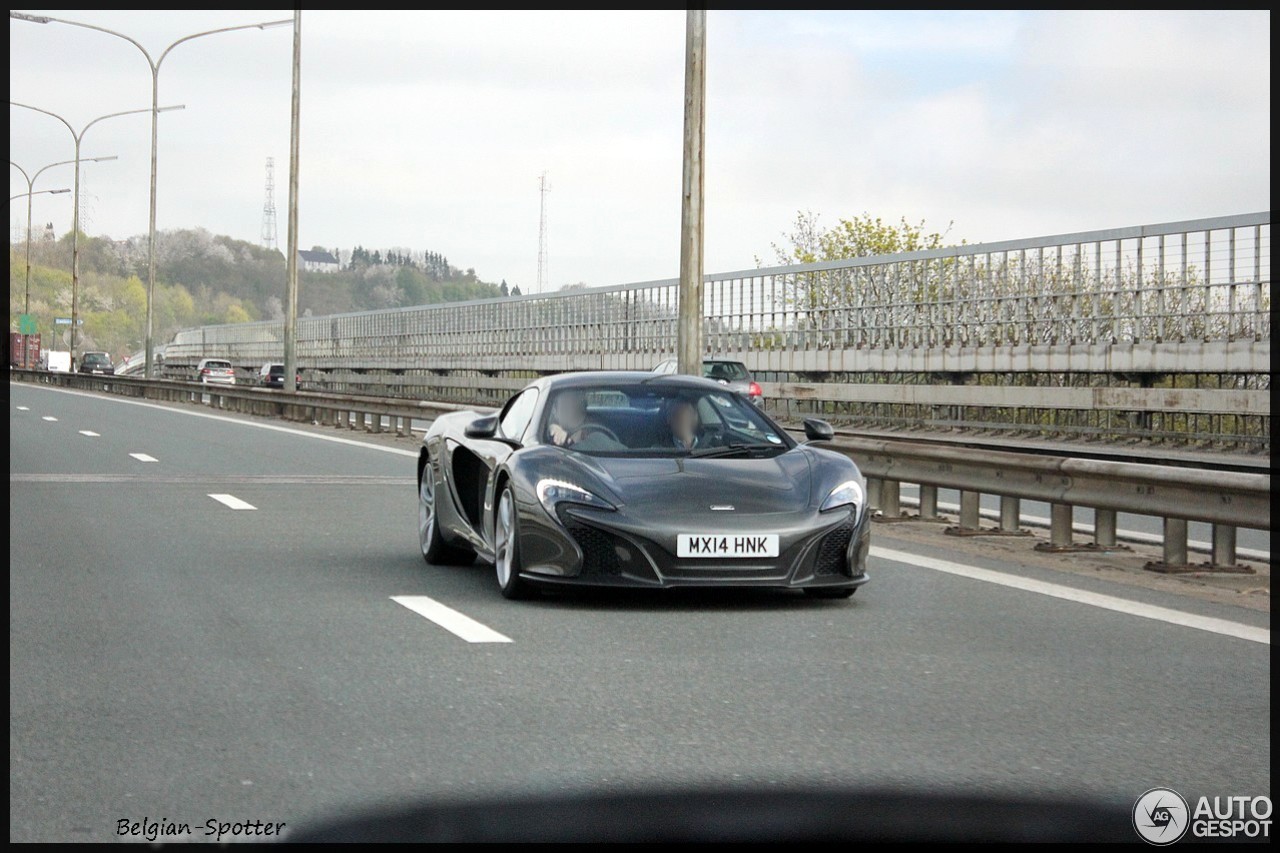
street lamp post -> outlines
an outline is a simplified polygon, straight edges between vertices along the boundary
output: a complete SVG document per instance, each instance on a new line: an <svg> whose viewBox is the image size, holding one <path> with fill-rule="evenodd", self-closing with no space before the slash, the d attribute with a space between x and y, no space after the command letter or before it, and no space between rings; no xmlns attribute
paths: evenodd
<svg viewBox="0 0 1280 853"><path fill-rule="evenodd" d="M222 33L247 29L264 29L293 23L293 18L274 21L220 28L184 36L166 47L157 60L153 60L151 54L136 40L122 33L100 26L47 16L37 16L11 11L11 18L42 24L57 23L93 30L121 38L139 49L149 65L152 75L152 122L151 145L150 206L148 242L148 275L145 330L145 378L153 378L153 323L156 262L155 257L158 141L158 113L162 111L158 106L158 78L161 65L170 52L180 44L202 37Z"/></svg>
<svg viewBox="0 0 1280 853"><path fill-rule="evenodd" d="M99 122L109 118L158 111L145 109L125 111L107 114L93 119L77 134L73 126L62 116L44 109L21 103L10 101L11 105L39 112L57 119L66 127L73 137L75 154L74 165L73 193L72 298L71 358L74 366L78 344L78 258L80 166L81 161L80 154L82 140L90 127ZM158 109L164 111L183 109L185 105L178 105Z"/></svg>
<svg viewBox="0 0 1280 853"><path fill-rule="evenodd" d="M687 10L684 126L684 145L677 340L678 371L683 374L702 376L704 176L703 158L704 150L706 10Z"/></svg>
<svg viewBox="0 0 1280 853"><path fill-rule="evenodd" d="M298 278L298 199L299 177L301 24L299 8L293 16L291 122L291 144L289 186L288 237L286 272L286 288L284 358L284 389L291 393L297 391L296 352Z"/></svg>
<svg viewBox="0 0 1280 853"><path fill-rule="evenodd" d="M26 265L26 289L24 305L24 324L26 320L25 315L29 315L30 284L30 274L31 268L30 259L31 237L32 197L37 194L59 194L71 192L69 188L62 188L27 192L15 195L10 198L11 202L19 198L26 197L27 201ZM22 365L24 369L30 367L29 356L28 334L25 327L20 328L22 340ZM11 161L11 165L21 169Z"/></svg>
<svg viewBox="0 0 1280 853"><path fill-rule="evenodd" d="M65 189L34 191L34 183L43 172L53 167L72 164L74 160L61 161L43 166L32 175L28 176L27 172L18 164L11 160L10 165L19 170L28 184L28 193L12 197L11 201L24 195L28 197L25 259L26 263L26 286L24 306L24 314L29 314L31 270L31 232L32 210L31 196L44 193L56 194L70 192L70 189ZM88 162L99 162L117 160L117 155L83 159Z"/></svg>
<svg viewBox="0 0 1280 853"><path fill-rule="evenodd" d="M28 197L39 194L58 194L70 192L70 188L62 188L58 189L54 189L35 191L17 194L10 197L11 202L19 198ZM30 209L28 215L28 222L30 219Z"/></svg>

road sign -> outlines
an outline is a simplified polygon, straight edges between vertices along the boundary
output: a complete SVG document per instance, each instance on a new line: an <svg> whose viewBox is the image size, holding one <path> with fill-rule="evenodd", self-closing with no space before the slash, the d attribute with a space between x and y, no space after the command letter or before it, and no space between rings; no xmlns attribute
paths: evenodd
<svg viewBox="0 0 1280 853"><path fill-rule="evenodd" d="M71 325L72 323L71 318L55 318L54 323L56 325ZM79 319L76 325L83 325L83 319Z"/></svg>
<svg viewBox="0 0 1280 853"><path fill-rule="evenodd" d="M23 335L34 335L38 333L37 323L33 315L27 314L22 314L19 318L19 332Z"/></svg>

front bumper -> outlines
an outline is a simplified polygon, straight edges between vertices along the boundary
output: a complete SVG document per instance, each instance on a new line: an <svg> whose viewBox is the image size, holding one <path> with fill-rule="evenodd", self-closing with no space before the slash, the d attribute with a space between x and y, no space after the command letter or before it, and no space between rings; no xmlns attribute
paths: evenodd
<svg viewBox="0 0 1280 853"><path fill-rule="evenodd" d="M621 514L597 511L569 503L557 506L557 519L528 525L522 530L523 578L540 583L604 586L660 587L701 587L852 588L867 583L866 562L871 530L865 513L858 519L852 509L826 514L817 513L774 529L758 529L755 533L778 533L781 542L777 558L724 558L680 559L674 551L674 533L656 534Z"/></svg>

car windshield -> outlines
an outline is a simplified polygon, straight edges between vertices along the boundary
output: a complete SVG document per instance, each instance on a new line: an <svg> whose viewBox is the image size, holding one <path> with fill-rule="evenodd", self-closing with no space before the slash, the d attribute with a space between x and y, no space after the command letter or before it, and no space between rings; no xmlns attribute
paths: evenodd
<svg viewBox="0 0 1280 853"><path fill-rule="evenodd" d="M624 456L679 456L708 457L747 454L776 454L794 446L794 441L756 407L729 390L672 385L637 384L568 388L557 391L549 398L539 435L544 442L591 455Z"/></svg>
<svg viewBox="0 0 1280 853"><path fill-rule="evenodd" d="M704 377L720 381L749 381L750 375L745 366L741 362L705 361L702 369Z"/></svg>
<svg viewBox="0 0 1280 853"><path fill-rule="evenodd" d="M209 369L229 369L231 366L229 362L217 362L211 361L206 363L205 367Z"/></svg>

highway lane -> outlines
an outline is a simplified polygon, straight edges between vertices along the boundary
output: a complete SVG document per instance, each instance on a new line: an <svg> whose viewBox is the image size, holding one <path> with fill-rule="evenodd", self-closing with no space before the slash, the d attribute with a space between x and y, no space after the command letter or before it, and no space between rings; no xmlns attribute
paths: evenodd
<svg viewBox="0 0 1280 853"><path fill-rule="evenodd" d="M580 594L515 604L500 598L488 567L427 567L417 554L411 460L403 448L359 446L110 399L10 384L11 841L113 840L118 819L164 818L200 827L206 819L283 821L295 826L359 805L414 798L708 781L769 784L802 781L1052 794L1087 793L1128 802L1153 785L1171 785L1186 794L1270 794L1269 645L958 577L905 561L873 560L874 581L847 603L765 593ZM991 559L986 568L1254 626L1269 627L1268 615ZM404 595L427 596L503 634L511 643L469 643L393 601ZM895 540L886 524L875 529L878 550L911 548L936 561L955 554ZM208 497L230 493L257 508L238 512Z"/></svg>

